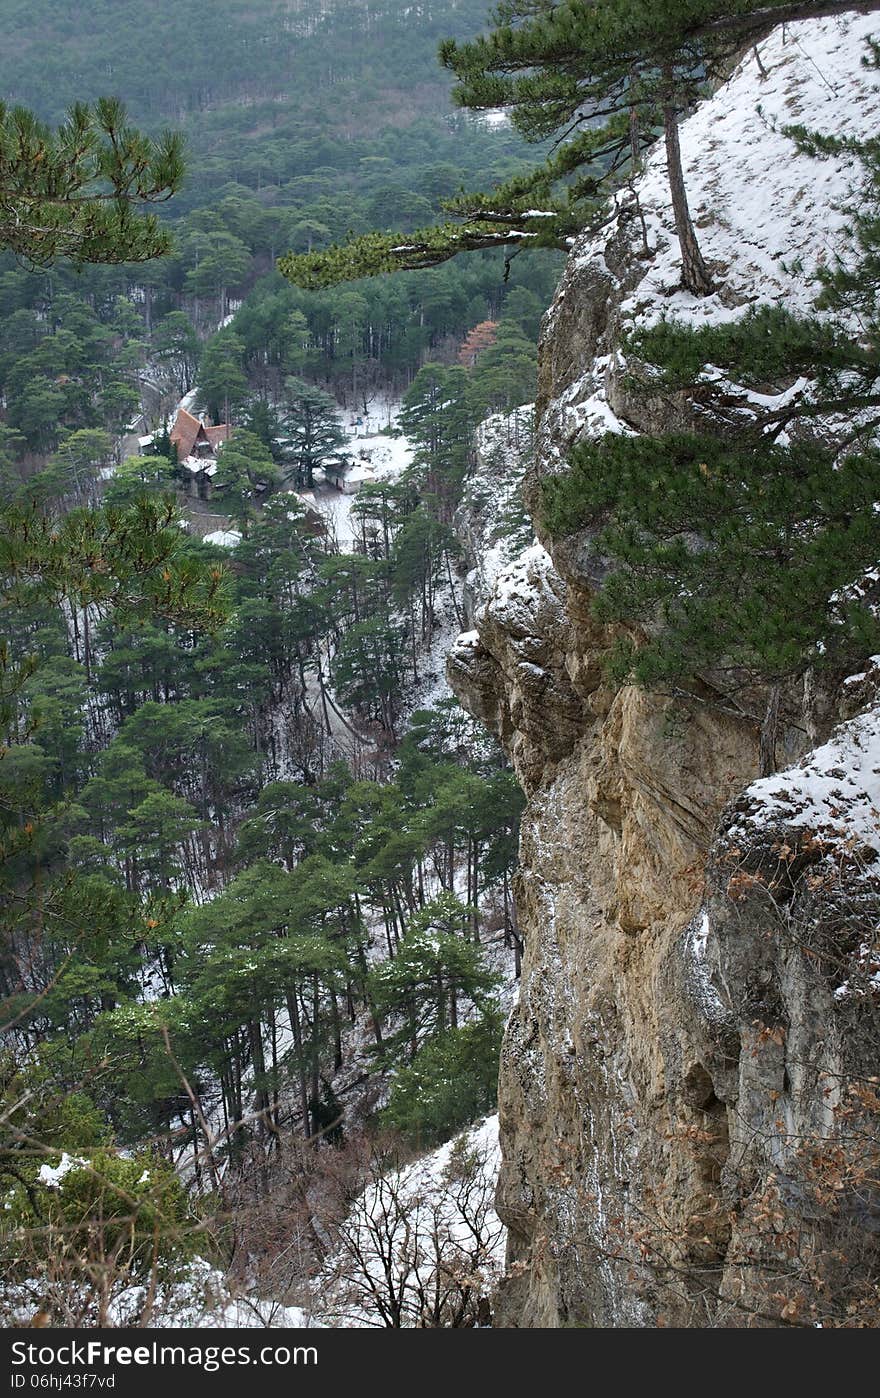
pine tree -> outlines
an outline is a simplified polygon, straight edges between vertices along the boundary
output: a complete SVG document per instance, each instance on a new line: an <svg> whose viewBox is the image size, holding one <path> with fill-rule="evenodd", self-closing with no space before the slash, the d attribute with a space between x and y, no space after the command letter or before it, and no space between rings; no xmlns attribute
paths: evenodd
<svg viewBox="0 0 880 1398"><path fill-rule="evenodd" d="M246 530L254 512L254 501L257 488L265 492L279 483L280 474L265 443L254 432L238 427L219 452L216 472L212 481L218 505Z"/></svg>
<svg viewBox="0 0 880 1398"><path fill-rule="evenodd" d="M837 413L849 415L846 436L853 441L869 436L876 426L880 400L880 140L828 137L795 127L786 132L802 150L820 160L843 154L858 157L864 170L861 185L847 211L851 220L854 254L817 269L816 313L796 314L776 305L758 306L733 323L695 327L667 319L628 337L624 349L633 359L649 366L650 386L693 394L698 383L703 393L720 374L726 381L724 402L712 404L715 411L740 430L751 417L755 433L771 439ZM787 393L779 408L757 411L746 395L775 386L781 394L799 378L804 380L795 394ZM871 45L872 63L876 65L880 46Z"/></svg>
<svg viewBox="0 0 880 1398"><path fill-rule="evenodd" d="M329 459L340 455L346 439L339 420L339 412L336 402L329 394L297 377L291 376L285 382L283 407L280 414L280 424L282 433L283 477L309 489L314 486L314 472Z"/></svg>
<svg viewBox="0 0 880 1398"><path fill-rule="evenodd" d="M778 22L880 8L880 0L787 3L783 0L532 0L500 0L489 33L469 42L444 41L439 61L456 75L453 101L473 111L504 107L527 141L555 140L553 153L541 166L486 193L458 195L445 206L459 221L405 233L363 235L339 247L281 258L279 271L300 286L315 288L382 272L430 267L467 250L500 246L568 246L570 237L600 212L602 192L637 169L646 148L663 132L674 216L681 252L683 285L697 296L712 290L711 274L702 257L688 205L679 144L678 121L711 80L724 75L732 57Z"/></svg>
<svg viewBox="0 0 880 1398"><path fill-rule="evenodd" d="M593 548L610 565L594 606L602 619L635 625L642 633L619 644L611 670L616 680L666 686L694 676L708 677L735 708L745 687L758 681L771 687L760 727L762 771L773 770L782 686L808 672L857 665L880 644L872 580L880 550L876 505L880 490L878 330L880 146L795 131L800 146L820 158L844 150L860 155L866 169L861 201L851 212L857 256L818 271L817 315L796 315L777 306L758 306L733 323L703 326L668 320L629 335L624 345L633 393L677 392L714 417L717 432L651 436L612 435L574 447L569 472L544 482L543 519L554 535L587 528L594 532Z"/></svg>
<svg viewBox="0 0 880 1398"><path fill-rule="evenodd" d="M248 397L248 381L243 367L244 349L243 343L230 327L226 327L209 339L205 345L201 358L199 377L199 401L216 421L230 422L244 406Z"/></svg>
<svg viewBox="0 0 880 1398"><path fill-rule="evenodd" d="M101 99L93 106L75 104L64 123L53 132L24 108L0 105L0 244L34 266L47 266L63 256L84 263L141 262L163 255L171 249L170 233L142 206L164 202L178 189L183 175L181 138L168 133L155 142L128 126L124 107L116 99Z"/></svg>
<svg viewBox="0 0 880 1398"><path fill-rule="evenodd" d="M875 501L880 497L880 452L869 451L836 460L836 452L812 445L730 444L711 436L609 437L575 448L569 474L545 483L544 519L554 534L584 527L596 528L593 548L611 564L594 606L600 619L639 627L639 638L619 641L611 666L612 679L668 689L699 675L711 681L731 710L746 715L739 696L757 682L771 685L765 715L754 715L760 726L762 772L774 771L781 685L812 671L856 665L880 647L880 627L867 581L880 553Z"/></svg>

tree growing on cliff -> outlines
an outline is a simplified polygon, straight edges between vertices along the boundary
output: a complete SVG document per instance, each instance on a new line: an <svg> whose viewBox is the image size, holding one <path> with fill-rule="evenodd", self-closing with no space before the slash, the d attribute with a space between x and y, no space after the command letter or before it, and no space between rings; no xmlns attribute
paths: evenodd
<svg viewBox="0 0 880 1398"><path fill-rule="evenodd" d="M714 381L722 381L727 402L720 405L721 414L741 426L746 412L760 435L771 440L836 413L849 416L848 435L852 442L870 437L878 425L880 402L880 139L826 136L795 127L787 131L800 150L818 159L854 156L862 163L862 181L846 211L851 221L853 254L819 267L815 275L819 289L813 314L797 314L779 306L759 306L732 323L698 326L666 319L627 337L625 349L632 358L650 367L650 389L692 394ZM759 409L748 394L771 387L779 389L780 402ZM880 67L880 44L870 43L867 63Z"/></svg>
<svg viewBox="0 0 880 1398"><path fill-rule="evenodd" d="M540 166L485 193L459 195L443 206L459 221L405 233L371 233L327 249L281 258L278 269L295 284L312 289L383 272L431 267L464 251L504 245L568 247L572 236L600 213L605 192L638 169L644 151L663 133L674 217L681 250L683 286L696 295L706 295L714 284L701 252L688 205L678 134L679 119L712 80L724 75L732 58L779 22L880 8L880 0L801 0L800 4L773 0L573 0L501 0L489 33L465 44L449 39L440 46L440 62L457 77L452 99L459 106L478 111L505 107L515 126L528 141L554 140L552 153Z"/></svg>
<svg viewBox="0 0 880 1398"><path fill-rule="evenodd" d="M554 534L595 527L595 548L612 564L595 604L602 619L641 626L642 639L620 642L613 667L616 678L654 686L697 674L721 676L728 700L745 684L759 680L772 686L761 730L761 771L773 771L781 685L812 670L857 665L880 644L872 574L880 554L876 501L880 498L878 300L880 285L880 145L796 134L801 146L820 156L843 152L860 154L866 171L862 203L852 211L858 257L820 271L817 306L831 316L796 315L777 307L760 307L733 324L697 327L668 320L629 336L625 346L630 362L643 365L631 387L684 393L706 407L707 386L720 383L720 398L711 402L722 432L651 436L608 435L573 449L570 473L547 480L542 490L545 521ZM811 425L824 418L825 441L816 442Z"/></svg>
<svg viewBox="0 0 880 1398"><path fill-rule="evenodd" d="M699 674L715 676L734 708L738 692L757 681L771 683L771 699L762 721L762 771L774 771L780 685L813 669L857 662L880 646L880 623L872 610L869 586L858 583L876 565L880 540L873 503L880 497L880 452L863 452L836 463L834 451L804 444L788 447L725 442L713 436L669 435L658 438L608 435L573 450L570 474L546 481L543 494L545 523L557 535L597 525L596 551L612 563L595 605L601 619L645 628L638 640L620 640L611 669L615 679L657 687Z"/></svg>

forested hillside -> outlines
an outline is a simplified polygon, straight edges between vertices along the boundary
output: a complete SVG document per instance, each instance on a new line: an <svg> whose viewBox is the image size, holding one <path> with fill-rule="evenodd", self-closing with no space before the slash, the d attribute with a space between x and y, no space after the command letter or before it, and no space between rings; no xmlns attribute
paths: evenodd
<svg viewBox="0 0 880 1398"><path fill-rule="evenodd" d="M7 2L0 70L0 1325L45 1327L306 1325L359 1327L877 1325L877 828L878 152L876 1L743 0L507 0L490 16L485 0L212 0L191 12L175 4Z"/></svg>
<svg viewBox="0 0 880 1398"><path fill-rule="evenodd" d="M4 254L0 275L3 492L2 849L4 1056L5 1319L25 1319L41 1305L57 1323L160 1322L224 1311L225 1297L254 1284L267 1306L306 1301L310 1281L344 1245L349 1198L380 1164L438 1142L493 1109L503 1005L520 956L512 894L521 796L501 752L456 706L442 680L444 649L465 615L454 524L480 419L533 398L537 325L555 276L550 262L488 255L415 278L307 293L280 279L272 264L282 250L319 246L349 231L424 220L464 181L511 168L523 146L507 126L449 117L448 85L434 59L438 37L480 25L483 3L432 6L211 4L193 18L171 4L96 7L75 20L61 4L14 7L0 68L5 96L56 122L68 102L114 92L148 133L171 120L187 135L187 177L160 215L174 237L172 255L153 262L100 266ZM210 472L194 478L173 434L181 405L231 426ZM331 476L373 459L357 497L338 492Z"/></svg>

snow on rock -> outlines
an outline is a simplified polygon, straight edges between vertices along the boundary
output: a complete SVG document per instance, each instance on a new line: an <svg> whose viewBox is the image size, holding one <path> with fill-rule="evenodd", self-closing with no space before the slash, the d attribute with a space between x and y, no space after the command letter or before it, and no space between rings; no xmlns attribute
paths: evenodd
<svg viewBox="0 0 880 1398"><path fill-rule="evenodd" d="M469 654L479 652L488 628L500 629L515 639L523 639L539 632L536 616L549 607L555 615L560 611L559 599L553 585L558 579L550 556L541 544L536 542L504 566L497 574L488 596L476 615L474 628L458 634L449 653L451 663L467 661ZM518 656L521 667L529 663L525 657Z"/></svg>
<svg viewBox="0 0 880 1398"><path fill-rule="evenodd" d="M434 1284L456 1296L456 1277L473 1292L474 1300L488 1295L502 1273L507 1232L494 1211L494 1186L499 1164L498 1118L495 1114L414 1162L378 1171L355 1202L341 1231L338 1247L314 1285L314 1314L322 1325L378 1328L388 1322L383 1311L399 1304L401 1325L408 1328L433 1323L424 1310L435 1298Z"/></svg>
<svg viewBox="0 0 880 1398"><path fill-rule="evenodd" d="M880 994L880 950L863 941L859 946L854 962L854 975L841 983L834 991L834 998L838 1002Z"/></svg>
<svg viewBox="0 0 880 1398"><path fill-rule="evenodd" d="M501 571L497 577L489 603L495 618L504 629L514 634L519 630L525 631L529 629L537 601L546 590L551 575L555 576L555 571L551 557L540 543L534 543Z"/></svg>
<svg viewBox="0 0 880 1398"><path fill-rule="evenodd" d="M468 620L472 619L477 608L488 596L496 578L503 567L534 539L534 531L522 499L522 485L525 474L534 459L534 408L530 404L519 407L509 414L493 414L479 426L474 437L475 461L465 481L461 504L455 518L456 535L462 540L466 566L463 594L464 610Z"/></svg>
<svg viewBox="0 0 880 1398"><path fill-rule="evenodd" d="M861 137L875 134L880 110L880 73L862 65L866 38L877 31L877 16L848 16L781 25L743 61L728 83L681 125L681 140L686 186L704 257L717 267L718 293L701 299L679 289L679 256L662 147L653 148L639 192L649 225L649 244L657 250L643 280L623 308L636 320L648 323L663 314L696 322L718 322L737 318L743 311L733 300L784 302L790 310L811 311L815 290L803 273L845 251L847 218L842 208L860 171L858 161L849 155L821 160L799 153L782 128L799 124L811 130Z"/></svg>
<svg viewBox="0 0 880 1398"><path fill-rule="evenodd" d="M818 289L811 272L849 253L852 241L844 208L861 180L861 165L847 153L820 160L799 152L782 128L798 124L819 132L872 135L880 115L880 73L862 64L867 38L877 27L876 17L847 15L780 26L740 63L730 79L681 124L681 148L689 199L702 250L718 289L708 297L696 297L681 289L680 260L662 142L654 144L638 186L639 207L646 221L650 258L639 257L640 232L629 190L617 194L607 226L576 241L556 299L544 321L541 380L550 391L540 410L536 449L544 473L562 465L572 441L611 432L653 429L651 404L636 403L626 387L626 364L619 345L623 333L666 317L696 325L734 321L756 303L783 305L796 312L812 312ZM490 532L469 573L466 588L475 595L465 620L483 632L478 606L511 556ZM743 413L782 407L811 391L803 379L776 395L748 393L706 365L706 375L724 395L741 396ZM498 473L480 471L475 485L498 490ZM496 590L488 610L504 605L506 589ZM562 570L564 545L556 544Z"/></svg>
<svg viewBox="0 0 880 1398"><path fill-rule="evenodd" d="M740 812L730 831L732 837L774 822L809 832L828 845L828 858L838 858L842 848L857 851L866 865L880 857L880 709L874 708L840 726L828 742L810 752L797 765L751 784L737 804Z"/></svg>
<svg viewBox="0 0 880 1398"><path fill-rule="evenodd" d="M634 430L614 412L608 400L610 381L611 356L603 355L593 360L589 376L590 384L585 396L584 379L579 379L569 385L552 404L552 414L556 433L568 440L597 437L609 432L628 435ZM624 362L618 357L620 365Z"/></svg>
<svg viewBox="0 0 880 1398"><path fill-rule="evenodd" d="M819 290L815 270L854 255L847 211L862 181L862 166L856 157L845 153L818 159L800 152L783 128L796 125L831 134L869 136L875 132L880 111L880 73L862 64L868 36L877 31L877 17L848 15L780 26L744 58L729 80L680 124L681 148L688 197L701 249L715 283L715 293L700 298L682 289L680 260L662 140L653 147L638 185L638 205L645 222L650 256L641 256L641 230L630 191L617 192L606 227L576 240L559 292L544 324L544 345L577 346L543 369L551 390L539 424L539 453L545 471L563 459L575 439L635 427L651 431L650 407L636 402L624 383L626 364L618 346L622 335L665 318L697 326L732 322L757 305L783 306L794 313L811 313ZM810 390L801 380L776 401L723 381L714 371L717 390L741 396L743 412L782 406Z"/></svg>

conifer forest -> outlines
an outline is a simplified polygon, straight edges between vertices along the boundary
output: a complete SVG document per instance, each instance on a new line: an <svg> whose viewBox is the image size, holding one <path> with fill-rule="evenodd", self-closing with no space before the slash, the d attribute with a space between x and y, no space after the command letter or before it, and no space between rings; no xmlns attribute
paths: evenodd
<svg viewBox="0 0 880 1398"><path fill-rule="evenodd" d="M880 1322L880 364L880 0L207 0L193 9L164 0L0 0L0 1310L3 1329L375 1331L408 1328L875 1328Z"/></svg>

